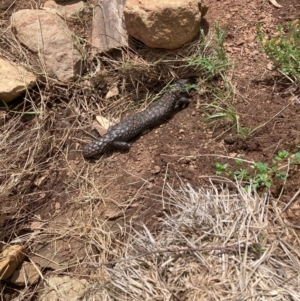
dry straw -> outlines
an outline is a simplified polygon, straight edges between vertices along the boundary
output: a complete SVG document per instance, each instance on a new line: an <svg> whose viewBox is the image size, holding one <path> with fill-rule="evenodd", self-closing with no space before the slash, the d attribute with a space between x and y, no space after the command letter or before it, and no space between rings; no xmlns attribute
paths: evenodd
<svg viewBox="0 0 300 301"><path fill-rule="evenodd" d="M158 235L154 237L144 225L141 231L132 230L120 259L115 258L110 265L106 264L103 268L108 278L103 293L103 300L288 300L299 300L300 296L299 287L299 274L300 270L299 253L299 240L294 230L281 223L273 223L275 204L270 201L268 196L251 195L238 186L236 194L212 185L211 190L196 189L187 184L177 191L169 187L167 190L169 194L168 202L174 210L172 215L166 214Z"/></svg>

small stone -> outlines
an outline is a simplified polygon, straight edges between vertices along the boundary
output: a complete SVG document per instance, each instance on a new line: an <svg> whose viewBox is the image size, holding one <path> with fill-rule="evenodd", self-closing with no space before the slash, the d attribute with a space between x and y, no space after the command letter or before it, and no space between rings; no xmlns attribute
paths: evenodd
<svg viewBox="0 0 300 301"><path fill-rule="evenodd" d="M12 245L14 246L10 246L4 250L0 256L0 280L4 280L10 277L21 263L24 259L26 255L25 254L26 251L24 247L19 245Z"/></svg>
<svg viewBox="0 0 300 301"><path fill-rule="evenodd" d="M194 116L196 115L196 112L194 111L192 111L191 115Z"/></svg>
<svg viewBox="0 0 300 301"><path fill-rule="evenodd" d="M85 5L83 1L79 1L73 2L75 1L68 1L62 5L55 2L63 2L61 1L55 0L57 1L51 0L49 0L44 3L43 8L44 9L52 11L65 18L68 19L75 15L79 15L83 10Z"/></svg>
<svg viewBox="0 0 300 301"><path fill-rule="evenodd" d="M184 133L184 129L180 129L179 131L179 135L180 134Z"/></svg>
<svg viewBox="0 0 300 301"><path fill-rule="evenodd" d="M0 99L6 102L8 102L14 99L23 93L29 88L35 86L37 78L34 74L25 69L24 67L0 58Z"/></svg>
<svg viewBox="0 0 300 301"><path fill-rule="evenodd" d="M17 286L20 286L31 285L37 282L38 281L40 276L37 270L37 269L32 263L28 262L23 262L23 263L20 269L15 271L13 275L10 280L11 283Z"/></svg>
<svg viewBox="0 0 300 301"><path fill-rule="evenodd" d="M154 166L153 170L150 172L153 174L158 174L161 170L160 166Z"/></svg>
<svg viewBox="0 0 300 301"><path fill-rule="evenodd" d="M274 66L270 61L267 65L267 70L272 71L274 67Z"/></svg>
<svg viewBox="0 0 300 301"><path fill-rule="evenodd" d="M59 202L56 202L55 205L55 209L56 211L60 210L61 206Z"/></svg>
<svg viewBox="0 0 300 301"><path fill-rule="evenodd" d="M236 141L236 137L228 136L230 137L225 137L224 140L225 143L230 145L235 143Z"/></svg>
<svg viewBox="0 0 300 301"><path fill-rule="evenodd" d="M41 295L38 298L39 301L57 300L80 301L88 299L86 295L90 288L88 282L84 279L79 280L79 279L72 278L68 276L59 277L57 276L51 276L46 279L45 286L41 291Z"/></svg>
<svg viewBox="0 0 300 301"><path fill-rule="evenodd" d="M153 188L153 184L151 183L150 182L147 186L147 189L152 189Z"/></svg>

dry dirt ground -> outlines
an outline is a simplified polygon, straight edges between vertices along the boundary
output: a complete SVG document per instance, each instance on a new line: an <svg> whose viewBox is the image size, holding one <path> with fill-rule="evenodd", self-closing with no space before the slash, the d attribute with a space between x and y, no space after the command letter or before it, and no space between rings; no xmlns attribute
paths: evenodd
<svg viewBox="0 0 300 301"><path fill-rule="evenodd" d="M115 152L108 154L97 160L85 161L82 156L81 149L90 139L86 133L90 130L95 115L109 113L113 115L114 107L120 109L118 97L122 98L122 90L117 98L112 98L109 110L101 105L101 99L89 99L87 103L99 102L98 111L93 113L88 107L80 107L75 104L71 90L60 88L60 99L51 96L51 90L44 93L49 99L44 102L48 116L45 122L48 131L44 133L51 141L40 151L41 157L35 158L36 164L34 172L23 181L22 186L16 188L9 193L9 200L18 200L24 207L15 209L21 218L6 222L7 233L2 238L6 243L18 236L32 232L32 222L38 222L44 225L54 223L58 229L66 221L81 220L83 224L91 218L91 209L94 216L107 221L107 228L122 234L126 224L137 225L141 222L149 226L154 235L164 211L169 209L162 203L153 201L163 199L165 185L177 187L181 181L190 183L195 186L209 187L210 181L221 183L224 179L216 175L215 162L229 163L234 166L232 158L238 157L249 161L270 163L279 150L286 150L292 153L298 152L300 145L300 105L288 91L289 86L277 74L267 69L269 61L262 52L256 36L256 24L261 23L267 35L275 32L276 25L299 18L300 4L298 0L277 1L282 2L283 8L277 9L266 0L237 0L223 1L211 0L206 18L211 30L215 21L219 21L222 28L226 28L225 48L229 57L235 63L231 73L231 81L234 88L234 102L241 126L245 128L254 128L268 122L250 136L243 139L235 137L237 131L229 124L221 121L211 124L205 122L204 103L215 101L206 95L202 98L198 93L194 92L190 106L179 112L167 122L137 138L128 152ZM289 168L289 176L286 182L275 182L270 190L275 199L280 196L280 202L288 203L297 192L300 186L297 165ZM23 125L15 127L16 144L22 137L34 141L34 137L27 136L35 126L37 117L27 116L21 119ZM35 1L16 0L7 11L1 10L1 30L6 30L10 16L14 11L36 5ZM296 197L290 207L286 210L284 218L296 227L300 222L299 197ZM85 25L69 22L77 34L89 40L90 34L90 21L85 19ZM109 89L107 83L113 83L108 80L104 86L99 85L99 95L105 95ZM133 99L131 107L122 108L123 111L134 108L138 102ZM28 152L19 158L19 162L28 160ZM13 118L14 114L3 109L7 118ZM33 91L32 96L38 101L39 91ZM83 89L82 95L77 93L76 97L88 98ZM7 287L4 293L13 294L14 287L11 292ZM84 269L79 274L83 275L91 272ZM18 109L21 101L14 104Z"/></svg>

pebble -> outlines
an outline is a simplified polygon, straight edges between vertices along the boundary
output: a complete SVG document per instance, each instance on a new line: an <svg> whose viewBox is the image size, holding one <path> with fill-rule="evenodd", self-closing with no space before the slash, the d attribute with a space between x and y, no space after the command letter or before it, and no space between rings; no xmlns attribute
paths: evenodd
<svg viewBox="0 0 300 301"><path fill-rule="evenodd" d="M58 202L56 202L55 205L55 209L56 211L60 209L61 207L60 203Z"/></svg>
<svg viewBox="0 0 300 301"><path fill-rule="evenodd" d="M161 170L160 166L154 166L153 170L150 172L153 174L158 174Z"/></svg>

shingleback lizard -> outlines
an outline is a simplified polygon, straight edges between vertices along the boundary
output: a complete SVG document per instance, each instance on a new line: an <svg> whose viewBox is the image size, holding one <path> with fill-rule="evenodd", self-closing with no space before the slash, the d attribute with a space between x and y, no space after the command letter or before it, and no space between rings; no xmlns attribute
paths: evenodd
<svg viewBox="0 0 300 301"><path fill-rule="evenodd" d="M165 121L177 107L183 104L189 103L187 87L186 84L192 83L192 79L182 79L177 81L169 87L166 93L156 102L144 110L138 113L130 115L123 119L122 121L115 125L110 127L105 135L99 139L90 143L83 148L83 156L86 158L96 157L115 148L124 149L129 149L130 147L129 141L136 136L145 130L155 126Z"/></svg>

